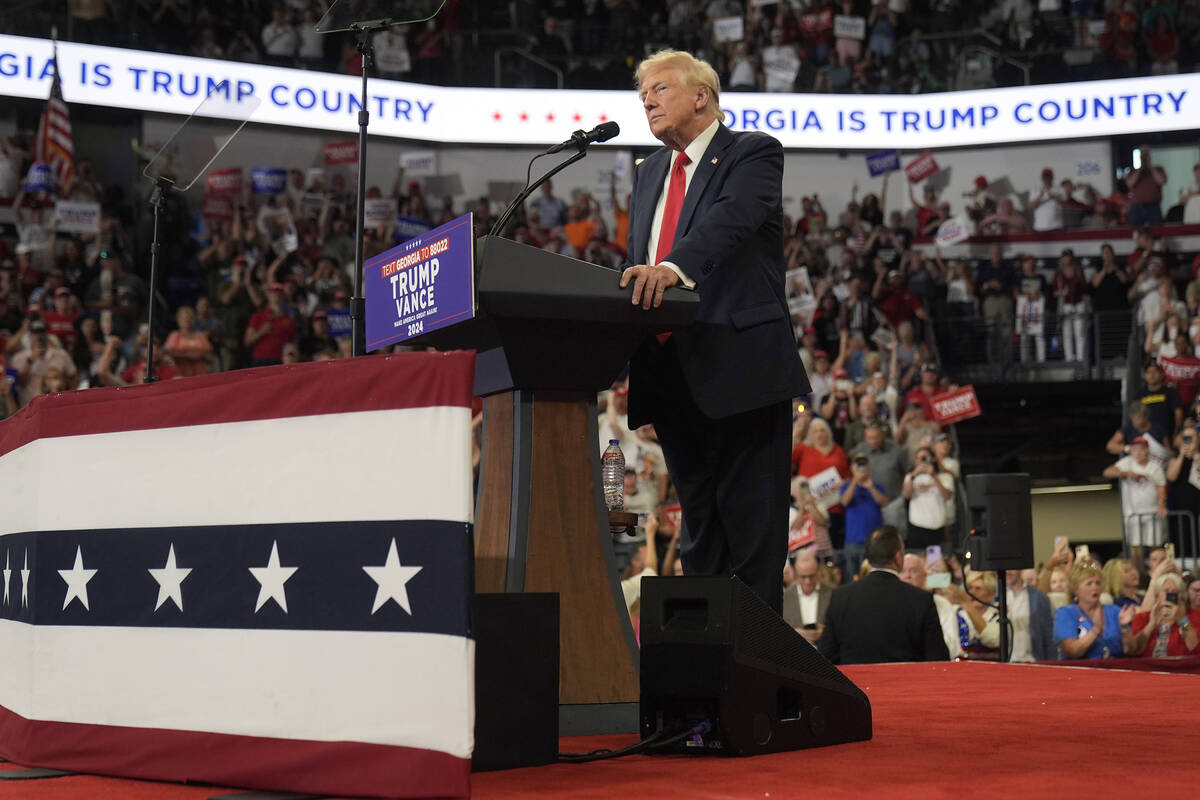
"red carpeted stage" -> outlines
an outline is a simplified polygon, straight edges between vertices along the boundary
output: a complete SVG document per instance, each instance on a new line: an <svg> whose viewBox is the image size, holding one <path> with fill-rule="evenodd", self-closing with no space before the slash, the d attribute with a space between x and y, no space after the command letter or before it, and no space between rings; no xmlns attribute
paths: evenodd
<svg viewBox="0 0 1200 800"><path fill-rule="evenodd" d="M883 791L886 797L936 798L969 796L1078 797L1194 789L1196 777L1194 754L1200 750L1200 676L1073 667L1000 665L983 663L938 663L848 667L844 671L870 696L874 714L874 739L869 742L750 758L630 757L582 765L566 764L473 775L474 798L599 798L740 798L859 797L869 791ZM232 790L76 775L31 781L0 781L0 800L194 800L236 793ZM563 749L579 751L630 744L635 736L564 739Z"/></svg>

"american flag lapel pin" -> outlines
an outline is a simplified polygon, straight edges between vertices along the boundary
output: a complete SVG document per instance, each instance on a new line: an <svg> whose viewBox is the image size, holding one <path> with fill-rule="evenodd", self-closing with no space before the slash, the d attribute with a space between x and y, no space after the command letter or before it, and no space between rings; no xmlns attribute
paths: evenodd
<svg viewBox="0 0 1200 800"><path fill-rule="evenodd" d="M711 161L711 164L715 166L716 165L717 165L719 161L719 157L713 157Z"/></svg>

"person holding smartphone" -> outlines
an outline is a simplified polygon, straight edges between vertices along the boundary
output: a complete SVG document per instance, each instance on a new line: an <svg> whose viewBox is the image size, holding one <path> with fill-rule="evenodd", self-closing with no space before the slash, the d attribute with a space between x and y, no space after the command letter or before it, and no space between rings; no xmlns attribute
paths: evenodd
<svg viewBox="0 0 1200 800"><path fill-rule="evenodd" d="M909 503L908 532L905 543L914 550L934 545L942 546L946 539L945 528L947 521L947 505L954 500L954 477L939 467L933 449L924 445L917 451L912 470L905 477L902 484L902 494Z"/></svg>
<svg viewBox="0 0 1200 800"><path fill-rule="evenodd" d="M865 546L870 533L883 524L882 509L889 502L883 486L872 479L870 471L870 462L866 455L855 455L851 463L851 477L841 485L839 498L845 513L845 538L842 553L844 572L851 575L860 569Z"/></svg>
<svg viewBox="0 0 1200 800"><path fill-rule="evenodd" d="M1168 462L1165 469L1165 476L1168 483L1168 507L1173 510L1184 510L1193 515L1200 514L1200 460L1196 457L1200 450L1200 435L1192 422L1186 420L1177 442L1178 450ZM1168 518L1168 541L1179 541L1178 519Z"/></svg>
<svg viewBox="0 0 1200 800"><path fill-rule="evenodd" d="M1150 611L1137 614L1128 626L1133 635L1133 644L1130 653L1144 657L1188 656L1196 654L1200 641L1196 628L1200 623L1200 613L1190 610L1189 595L1185 590L1182 577L1176 572L1166 572L1155 579L1154 584L1156 598Z"/></svg>

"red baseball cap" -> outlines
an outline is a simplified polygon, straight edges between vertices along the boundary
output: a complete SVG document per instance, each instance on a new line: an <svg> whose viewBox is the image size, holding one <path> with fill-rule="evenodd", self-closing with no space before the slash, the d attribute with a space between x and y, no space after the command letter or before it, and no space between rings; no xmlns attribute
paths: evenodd
<svg viewBox="0 0 1200 800"><path fill-rule="evenodd" d="M57 297L65 296L68 297L72 295L70 289L64 286L59 286L55 291L54 296Z"/></svg>

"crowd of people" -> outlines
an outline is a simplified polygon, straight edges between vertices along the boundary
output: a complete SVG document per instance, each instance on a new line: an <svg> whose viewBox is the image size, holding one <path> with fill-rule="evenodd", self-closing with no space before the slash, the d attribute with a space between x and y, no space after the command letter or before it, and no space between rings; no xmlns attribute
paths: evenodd
<svg viewBox="0 0 1200 800"><path fill-rule="evenodd" d="M669 46L692 51L717 67L724 85L736 91L905 93L979 87L964 81L1018 82L1020 73L1007 71L1012 60L1026 64L1042 82L1191 71L1200 39L1200 14L1193 4L1110 0L1106 3L1014 0L998 5L968 0L868 0L749 2L742 0L526 0L480 10L449 0L432 20L399 27L376 37L376 74L390 78L435 82L471 80L463 58L477 62L480 81L491 67L495 48L520 45L564 74L568 86L582 88L626 88L630 82L625 53L638 55ZM70 31L76 40L134 45L193 55L359 74L361 65L352 35L318 35L314 29L326 6L313 0L255 0L199 4L162 0L124 15L108 2L72 3ZM346 12L356 19L424 19L440 5L429 0L394 0L380 16L363 0L348 5ZM984 42L996 55L982 77L961 75L957 55L973 42ZM549 75L518 69L509 77L532 86L545 82ZM483 47L464 47L464 30L487 33ZM46 24L38 15L16 24Z"/></svg>
<svg viewBox="0 0 1200 800"><path fill-rule="evenodd" d="M995 576L962 573L955 533L962 507L961 471L951 431L939 424L932 398L958 388L937 357L938 323L953 319L989 363L1089 360L1093 312L1128 310L1145 336L1146 386L1108 450L1120 459L1104 474L1121 482L1133 574L1152 577L1142 611L1161 629L1171 570L1157 571L1152 554L1167 540L1170 510L1200 513L1200 462L1196 462L1200 393L1200 286L1195 263L1171 254L1147 226L1138 230L1136 251L1121 260L1107 244L1098 264L1085 263L1066 248L1052 267L1004 241L1020 233L1200 220L1200 172L1171 208L1163 209L1165 174L1143 147L1137 168L1108 196L1043 171L1028 193L1002 192L981 176L964 208L980 235L996 240L983 260L948 258L929 239L956 212L930 185L904 209L889 209L870 192L829 213L814 192L784 225L789 305L813 393L796 399L793 424L791 520L784 582L804 588L791 611L803 636L818 645L823 623L812 619L812 588L854 583L869 557L875 531L894 527L909 550L896 572L924 591L927 574L951 574L952 583L932 590L948 654L993 646L985 597L995 591ZM156 376L161 380L249 367L349 357L351 340L350 295L355 257L353 181L341 173L318 179L294 169L281 195L246 193L233 197L229 216L204 218L174 196L166 209L165 280L156 295L147 284L144 226L121 186L102 186L85 158L59 196L102 204L100 233L75 235L55 229L52 196L19 188L31 157L26 133L0 145L0 174L12 173L15 237L0 240L0 340L10 391L2 394L0 417L8 417L40 395L93 386L120 386L145 381L151 342ZM636 608L638 575L678 571L679 528L669 473L652 425L629 431L625 415L626 385L619 383L601 397L600 439L619 441L627 459L625 506L647 516L640 533L618 540L630 606ZM804 48L803 66L833 62L850 51L826 32L824 44L802 21L817 8L680 0L660 8L666 31L714 36L713 20L744 14L744 41L727 43L729 88L761 88L782 73L764 58L767 47ZM612 187L608 208L586 190L561 198L550 181L516 213L503 234L524 243L616 269L624 260L629 208ZM196 54L327 68L301 30L320 9L309 3L275 5L263 25L261 51L252 41L240 57L232 48L247 37L214 36L215 12L165 1L155 23L189 21L206 47ZM390 187L370 186L368 197L394 197L401 218L433 227L471 209L479 234L490 229L497 209L487 198L433 202L401 170ZM1087 564L1058 564L1059 550L1028 595L1070 592L1080 615L1077 637L1054 638L1053 647L1070 658L1095 648L1070 644L1109 614L1089 593ZM546 23L536 38L561 37L565 54L594 47L604 24L636 4L631 0L591 3L567 26ZM848 1L838 7L845 17L864 11L870 60L889 29L914 41L920 12L893 2L861 11ZM420 59L399 56L417 32L396 28L391 61L380 38L377 67L393 77L421 77ZM413 235L391 224L366 230L366 259ZM1129 623L1134 638L1106 641L1109 655L1144 650L1137 616L1110 620L1109 635ZM114 23L103 7L79 36L104 37ZM153 302L169 324L152 331L144 321ZM1050 657L1041 637L1017 659ZM1187 602L1174 602L1172 622L1186 621ZM449 18L422 27L448 36ZM563 4L548 3L542 12L575 14ZM752 80L737 65L755 64ZM903 56L894 42L887 57Z"/></svg>
<svg viewBox="0 0 1200 800"><path fill-rule="evenodd" d="M1001 575L966 568L961 553L907 551L897 530L888 525L869 532L851 580L844 582L838 566L820 561L814 549L799 550L783 569L784 620L835 664L1001 658L1001 618L997 601ZM1007 660L1014 663L1121 658L1187 657L1200 654L1200 575L1182 571L1165 548L1149 548L1144 573L1122 556L1102 563L1084 547L1072 549L1061 536L1051 557L1036 569L1008 570L1003 575L1006 596ZM638 583L643 576L656 576L660 558L652 546L636 549L623 582L627 603L636 625L640 609ZM663 575L682 574L676 556L678 536L674 534L661 562Z"/></svg>
<svg viewBox="0 0 1200 800"><path fill-rule="evenodd" d="M838 327L847 326L871 348L880 336L891 337L912 324L917 342L953 327L943 355L957 362L998 364L1060 362L1086 365L1113 354L1098 352L1096 327L1106 325L1102 339L1123 351L1132 311L1147 330L1147 347L1157 351L1191 313L1180 297L1200 294L1200 284L1193 281L1198 262L1193 254L1173 253L1148 225L1200 220L1200 164L1194 181L1164 213L1165 171L1152 163L1149 147L1139 148L1139 167L1125 175L1123 186L1106 197L1067 179L1056 185L1052 169L1042 169L1039 185L1020 195L1007 186L1003 193L981 175L964 207L954 209L930 187L905 210L887 209L873 192L859 199L856 185L845 208L829 213L816 195L805 198L786 245L794 317L800 336L811 325L819 349L839 353ZM1010 237L1083 227L1119 230L1137 224L1135 251L1120 259L1109 242L1102 245L1099 259L1077 257L1072 247L1062 248L1057 259L1046 259L1009 243ZM986 258L946 258L933 238L942 224L962 214L976 221L976 235L991 243ZM901 350L902 367L920 363Z"/></svg>

